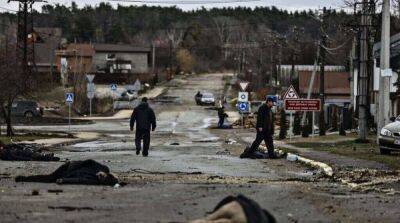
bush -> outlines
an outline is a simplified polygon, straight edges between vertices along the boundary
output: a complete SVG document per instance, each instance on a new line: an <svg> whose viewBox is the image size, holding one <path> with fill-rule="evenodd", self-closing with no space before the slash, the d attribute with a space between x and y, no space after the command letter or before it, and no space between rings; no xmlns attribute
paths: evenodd
<svg viewBox="0 0 400 223"><path fill-rule="evenodd" d="M279 139L285 139L287 135L287 126L286 113L284 109L281 109L280 114L280 128Z"/></svg>

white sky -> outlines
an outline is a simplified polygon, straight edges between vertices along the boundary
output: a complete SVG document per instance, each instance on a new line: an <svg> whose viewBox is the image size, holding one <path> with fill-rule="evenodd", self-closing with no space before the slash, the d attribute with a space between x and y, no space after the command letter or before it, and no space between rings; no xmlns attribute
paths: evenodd
<svg viewBox="0 0 400 223"><path fill-rule="evenodd" d="M309 9L321 9L322 7L326 7L335 9L339 9L343 7L343 0L258 0L260 1L241 3L227 3L223 4L219 3L215 4L205 4L183 5L176 5L184 10L189 10L196 9L202 7L208 8L219 7L232 7L243 6L247 7L266 6L275 6L282 9L286 9L291 11ZM93 6L99 4L100 2L104 2L104 0L75 0L76 3L81 7L85 5L91 5ZM0 0L0 7L2 7L15 10L18 9L16 2L7 3L7 0ZM46 0L50 3L56 4L54 3L64 4L70 7L72 0ZM107 1L115 6L119 4L124 5L142 5L139 3L133 3L117 2ZM35 8L40 9L44 3L35 3ZM160 1L162 2L169 1L180 2L176 0L150 0L153 1ZM203 2L212 1L214 0L189 0L192 1L198 1ZM163 4L160 6L170 6L172 5ZM146 4L149 5L160 5L158 4ZM0 8L0 11L4 11L4 9ZM220 0L223 1L230 1L228 0Z"/></svg>

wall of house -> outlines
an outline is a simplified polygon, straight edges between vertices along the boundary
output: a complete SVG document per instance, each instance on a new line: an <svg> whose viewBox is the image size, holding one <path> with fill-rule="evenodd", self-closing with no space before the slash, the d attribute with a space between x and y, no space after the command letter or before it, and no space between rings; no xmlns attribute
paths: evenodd
<svg viewBox="0 0 400 223"><path fill-rule="evenodd" d="M115 54L117 59L119 59L131 61L132 65L132 73L146 73L149 71L148 62L148 54L146 53L112 53ZM92 66L94 70L97 70L106 68L107 59L107 55L111 53L112 52L96 52L93 58L93 64Z"/></svg>

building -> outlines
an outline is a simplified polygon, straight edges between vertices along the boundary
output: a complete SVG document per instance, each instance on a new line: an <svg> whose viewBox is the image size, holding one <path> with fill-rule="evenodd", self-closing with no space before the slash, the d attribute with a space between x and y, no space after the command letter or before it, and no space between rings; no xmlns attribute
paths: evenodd
<svg viewBox="0 0 400 223"><path fill-rule="evenodd" d="M62 30L59 28L50 28L44 27L46 28L35 27L33 34L35 37L34 45L35 55L34 54L35 60L36 68L39 73L46 74L50 75L56 72L56 63L55 52L61 44L62 38Z"/></svg>
<svg viewBox="0 0 400 223"><path fill-rule="evenodd" d="M396 34L391 37L390 56L390 67L393 72L391 77L390 94L391 101L390 108L391 113L394 117L400 115L400 92L399 83L398 77L400 73L400 33ZM380 67L379 69L380 61L380 52L381 46L380 42L374 44L373 50L374 62L373 70L372 72L373 74L369 81L369 87L371 94L369 95L370 107L370 112L372 116L377 117L376 113L378 112L376 108L376 103L379 99L379 87ZM353 103L356 104L358 95L358 69L354 68L352 76L353 82L352 86L354 99Z"/></svg>
<svg viewBox="0 0 400 223"><path fill-rule="evenodd" d="M350 96L351 91L350 88L350 80L349 82L350 73L345 71L332 71L335 70L340 70L338 69L330 69L324 73L325 84L324 88L325 92L325 105L334 105L343 106L346 104L350 104L351 101ZM301 98L307 98L310 82L313 71L307 70L298 70L299 80L299 93ZM319 69L315 76L314 83L312 89L312 98L319 98L320 90L320 74Z"/></svg>
<svg viewBox="0 0 400 223"><path fill-rule="evenodd" d="M148 82L152 78L149 74L149 62L151 50L146 47L134 47L130 45L110 44L67 44L56 51L57 64L57 68L60 73L65 84L67 80L70 81L71 74L85 74L89 73L96 74L96 79L102 83L106 83L111 81L114 83L127 83L138 78L142 81Z"/></svg>
<svg viewBox="0 0 400 223"><path fill-rule="evenodd" d="M98 72L111 73L128 73L141 74L149 72L149 59L151 51L150 47L137 47L129 45L111 44L93 44L93 48L95 52L93 60L92 68Z"/></svg>
<svg viewBox="0 0 400 223"><path fill-rule="evenodd" d="M71 80L72 74L85 74L95 72L92 69L93 60L94 52L93 47L89 44L69 44L64 46L63 46L58 50L56 52L56 60L57 70L61 75L61 80L64 85L68 83Z"/></svg>

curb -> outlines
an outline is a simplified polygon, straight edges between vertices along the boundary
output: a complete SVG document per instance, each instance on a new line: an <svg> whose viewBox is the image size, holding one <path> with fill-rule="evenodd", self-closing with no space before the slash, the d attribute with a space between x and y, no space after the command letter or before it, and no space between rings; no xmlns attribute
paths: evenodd
<svg viewBox="0 0 400 223"><path fill-rule="evenodd" d="M332 167L325 163L309 159L296 154L291 153L287 153L287 157L291 156L295 159L292 161L296 161L305 165L312 166L312 167L320 169L325 176L332 177L334 173ZM282 152L284 151L280 150L278 151ZM287 159L287 160L291 161L292 160Z"/></svg>

